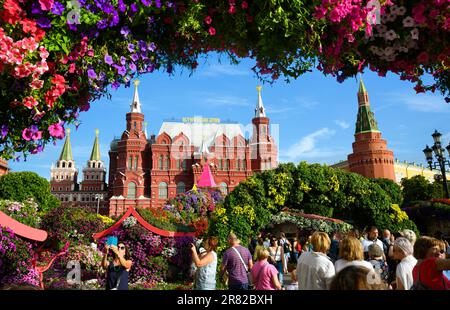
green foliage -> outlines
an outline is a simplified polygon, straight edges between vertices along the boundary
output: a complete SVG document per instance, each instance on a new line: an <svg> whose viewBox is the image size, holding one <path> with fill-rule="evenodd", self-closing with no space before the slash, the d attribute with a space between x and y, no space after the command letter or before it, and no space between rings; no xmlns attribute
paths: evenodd
<svg viewBox="0 0 450 310"><path fill-rule="evenodd" d="M169 231L187 232L191 232L196 231L194 227L187 225L170 221L166 214L162 212L157 212L160 210L144 209L137 209L138 213L142 216L142 218L150 224L158 228Z"/></svg>
<svg viewBox="0 0 450 310"><path fill-rule="evenodd" d="M13 172L0 177L0 199L4 199L21 202L24 202L30 198L33 198L38 205L38 213L42 215L56 207L60 204L59 200L51 194L49 182L34 172Z"/></svg>
<svg viewBox="0 0 450 310"><path fill-rule="evenodd" d="M402 205L403 199L403 194L401 186L389 179L378 178L376 179L371 179L371 182L378 184L388 195L390 198L392 204Z"/></svg>
<svg viewBox="0 0 450 310"><path fill-rule="evenodd" d="M401 184L403 189L403 193L404 199L403 206L408 206L416 201L424 201L429 200L433 198L443 198L442 187L442 183L438 182L431 183L421 175L418 175L408 179L402 179Z"/></svg>
<svg viewBox="0 0 450 310"><path fill-rule="evenodd" d="M235 232L243 243L273 221L274 216L279 216L282 208L296 209L308 213L341 219L360 228L373 225L383 229L387 228L393 231L398 231L404 228L409 228L417 231L416 226L398 206L401 201L401 192L396 184L387 180L373 181L360 175L318 164L309 164L302 162L296 166L292 163L286 164L281 164L275 169L256 174L241 183L226 197L224 204L216 207L211 220L209 233L219 237L221 247L219 251L226 245L226 237L230 231ZM314 223L313 227L317 227L329 230L328 226L323 223ZM311 226L310 221L303 221L301 225Z"/></svg>

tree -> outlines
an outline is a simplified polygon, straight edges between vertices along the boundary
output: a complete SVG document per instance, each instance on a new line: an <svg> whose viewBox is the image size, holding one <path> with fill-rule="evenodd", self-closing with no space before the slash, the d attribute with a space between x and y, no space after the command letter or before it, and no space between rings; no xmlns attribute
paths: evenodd
<svg viewBox="0 0 450 310"><path fill-rule="evenodd" d="M400 198L398 186L387 180L374 181L357 174L348 172L323 165L301 162L296 167L293 163L281 164L275 169L256 174L239 184L226 198L223 205L217 207L212 216L209 233L218 236L222 243L226 245L226 237L230 231L234 231L244 243L271 222L272 215L278 215L284 207L318 215L329 216L349 222L357 227L362 228L374 225L382 229L389 229L393 231L409 228L417 231L415 224L409 220L407 215L393 201L397 202Z"/></svg>
<svg viewBox="0 0 450 310"><path fill-rule="evenodd" d="M0 177L0 199L4 199L21 202L24 202L30 198L33 198L38 205L38 211L40 215L45 213L56 207L60 204L59 200L51 194L49 182L34 172L13 172Z"/></svg>
<svg viewBox="0 0 450 310"><path fill-rule="evenodd" d="M144 0L127 1L95 0L78 1L76 6L65 6L59 1L40 1L0 0L0 95L4 104L0 110L0 156L9 159L21 152L25 155L40 152L47 143L64 137L64 125L77 122L80 112L89 110L90 102L109 94L109 86L115 89L122 85L129 86L133 77L160 69L172 74L177 66L195 70L198 58L212 52L226 53L235 64L241 58L248 57L255 60L254 70L261 79L273 82L283 75L288 81L316 68L326 75L331 74L340 82L368 68L382 76L392 72L415 84L416 93L439 90L449 102L450 66L450 48L448 44L448 5L446 1L399 1L396 6L392 1L380 0L381 10L368 7L366 1L323 1L319 0L303 1L266 0L252 1L221 1L207 0L167 2ZM426 86L421 78L427 73L435 79L433 84Z"/></svg>
<svg viewBox="0 0 450 310"><path fill-rule="evenodd" d="M392 204L395 204L402 205L403 199L403 194L401 186L394 182L394 181L387 179L379 178L375 178L377 179L371 179L371 182L378 184L389 196Z"/></svg>
<svg viewBox="0 0 450 310"><path fill-rule="evenodd" d="M434 190L434 186L426 179L422 175L418 175L408 179L404 178L400 181L403 189L403 193L404 201L402 205L407 206L413 202L416 201L428 200L433 198Z"/></svg>

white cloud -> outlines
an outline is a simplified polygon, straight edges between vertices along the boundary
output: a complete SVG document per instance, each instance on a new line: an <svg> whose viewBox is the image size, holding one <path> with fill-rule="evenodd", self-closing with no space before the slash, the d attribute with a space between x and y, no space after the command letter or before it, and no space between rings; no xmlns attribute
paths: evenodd
<svg viewBox="0 0 450 310"><path fill-rule="evenodd" d="M441 113L450 112L450 105L446 104L443 97L438 95L432 94L412 94L396 93L391 94L387 94L386 98L390 98L388 100L400 103L406 105L409 109L420 112L433 113Z"/></svg>
<svg viewBox="0 0 450 310"><path fill-rule="evenodd" d="M294 108L292 107L280 107L266 106L266 114L283 114L294 110Z"/></svg>
<svg viewBox="0 0 450 310"><path fill-rule="evenodd" d="M240 97L230 96L226 96L214 94L208 93L210 94L202 94L202 96L198 96L204 98L203 100L199 102L200 105L204 105L210 107L244 107L251 106L251 105L248 100Z"/></svg>
<svg viewBox="0 0 450 310"><path fill-rule="evenodd" d="M250 71L246 71L238 69L238 67L233 65L229 65L217 64L216 65L212 65L208 67L204 70L198 73L199 76L215 77L220 76L246 76L250 74Z"/></svg>
<svg viewBox="0 0 450 310"><path fill-rule="evenodd" d="M307 109L312 109L320 104L319 103L319 102L315 100L309 98L297 97L294 100L296 104L297 104L301 107Z"/></svg>
<svg viewBox="0 0 450 310"><path fill-rule="evenodd" d="M340 120L334 120L335 124L336 124L343 129L346 129L350 127L350 124L344 121Z"/></svg>
<svg viewBox="0 0 450 310"><path fill-rule="evenodd" d="M297 142L292 145L286 150L280 150L280 158L289 161L295 161L299 159L307 159L326 158L331 157L336 155L336 151L324 148L317 148L316 144L318 139L327 138L333 136L336 132L335 130L331 130L326 127L318 130L302 138Z"/></svg>

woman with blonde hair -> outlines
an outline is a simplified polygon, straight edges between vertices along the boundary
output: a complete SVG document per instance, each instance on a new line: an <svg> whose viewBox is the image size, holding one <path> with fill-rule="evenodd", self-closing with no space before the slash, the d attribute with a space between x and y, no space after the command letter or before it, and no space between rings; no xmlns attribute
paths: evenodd
<svg viewBox="0 0 450 310"><path fill-rule="evenodd" d="M311 238L312 251L304 252L301 255L298 260L297 268L298 288L300 290L324 290L328 289L330 283L335 274L335 269L333 264L326 254L330 247L331 241L327 233L321 232L315 232Z"/></svg>
<svg viewBox="0 0 450 310"><path fill-rule="evenodd" d="M269 256L268 250L262 247L256 249L255 253L257 261L253 266L251 271L253 279L255 290L272 290L281 289L281 285L278 279L278 271L274 265L270 264L267 260Z"/></svg>
<svg viewBox="0 0 450 310"><path fill-rule="evenodd" d="M339 251L339 255L340 259L335 262L335 267L336 273L348 266L362 266L367 268L372 271L374 270L372 264L369 262L364 260L364 256L363 247L360 241L354 237L346 237L340 242Z"/></svg>

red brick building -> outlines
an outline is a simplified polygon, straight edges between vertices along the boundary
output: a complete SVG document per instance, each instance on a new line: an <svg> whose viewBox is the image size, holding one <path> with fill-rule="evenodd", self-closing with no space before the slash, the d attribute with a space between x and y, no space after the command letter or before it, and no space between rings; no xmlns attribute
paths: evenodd
<svg viewBox="0 0 450 310"><path fill-rule="evenodd" d="M348 160L332 166L332 167L341 168L371 178L384 178L396 181L394 170L394 156L392 151L387 149L387 141L381 138L381 133L379 130L374 114L371 110L368 93L361 78L358 94L358 110L355 133L355 141L352 145L353 153L348 155Z"/></svg>
<svg viewBox="0 0 450 310"><path fill-rule="evenodd" d="M55 166L52 163L50 184L52 194L56 196L63 204L68 204L87 207L95 210L98 206L101 213L107 214L107 197L106 168L104 163L101 159L98 135L99 131L97 130L90 158L83 170L83 180L78 185L78 170L75 162L73 158L70 139L70 129L67 129L67 133L65 142L58 161Z"/></svg>
<svg viewBox="0 0 450 310"><path fill-rule="evenodd" d="M126 129L119 138L112 141L110 146L109 187L109 215L117 215L123 213L128 206L147 207L160 207L170 198L191 189L201 174L205 165L210 165L212 174L216 183L225 194L231 191L243 180L256 172L276 167L278 163L278 150L270 131L270 121L266 116L261 94L261 87L258 87L258 98L248 140L244 137L243 126L233 123L222 123L217 119L193 118L185 118L181 121L164 121L157 136L148 137L145 127L138 90L139 81L135 81L134 95L130 108L130 112L126 114Z"/></svg>

